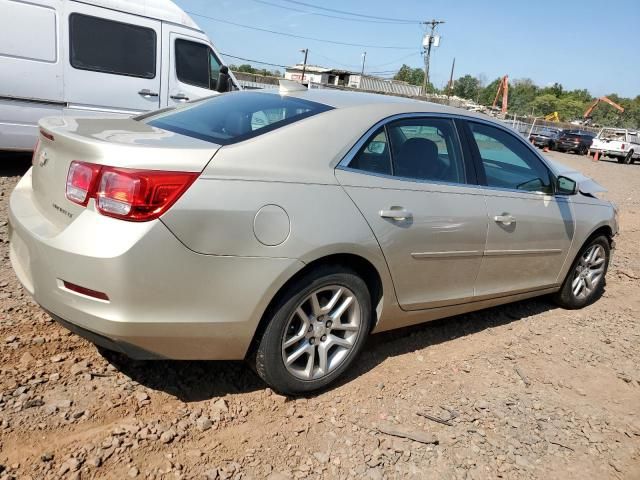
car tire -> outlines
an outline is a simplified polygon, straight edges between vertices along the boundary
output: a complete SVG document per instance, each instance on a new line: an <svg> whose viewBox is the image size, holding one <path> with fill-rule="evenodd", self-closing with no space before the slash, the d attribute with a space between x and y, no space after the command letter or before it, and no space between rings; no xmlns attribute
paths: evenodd
<svg viewBox="0 0 640 480"><path fill-rule="evenodd" d="M582 308L596 301L604 293L605 280L610 258L610 241L605 235L597 235L588 240L577 255L566 277L560 290L553 297L555 302L562 307L568 309L577 309Z"/></svg>
<svg viewBox="0 0 640 480"><path fill-rule="evenodd" d="M358 274L347 268L339 266L326 266L307 272L286 290L269 315L267 326L258 344L255 357L255 371L274 390L287 395L305 394L327 387L347 370L362 348L370 331L372 323L371 296L366 284ZM341 313L340 308L347 303L348 307ZM340 291L342 296L332 303ZM346 315L348 322L344 322Z"/></svg>
<svg viewBox="0 0 640 480"><path fill-rule="evenodd" d="M633 163L633 150L630 150L624 158L624 164L626 164L628 165Z"/></svg>

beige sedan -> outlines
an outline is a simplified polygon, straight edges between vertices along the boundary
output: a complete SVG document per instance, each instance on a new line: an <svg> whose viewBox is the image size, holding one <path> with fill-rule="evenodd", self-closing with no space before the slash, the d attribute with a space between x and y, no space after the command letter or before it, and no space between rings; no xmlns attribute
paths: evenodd
<svg viewBox="0 0 640 480"><path fill-rule="evenodd" d="M303 393L326 387L350 367L370 332L379 332L544 294L553 294L562 307L579 308L596 300L602 293L617 223L615 207L596 197L599 186L586 177L550 163L516 133L487 117L432 104L392 97L319 90L284 89L271 92L234 92L131 119L48 118L43 120L32 167L17 186L10 199L11 263L24 288L60 323L97 344L137 358L208 359L248 359L267 383L283 393Z"/></svg>

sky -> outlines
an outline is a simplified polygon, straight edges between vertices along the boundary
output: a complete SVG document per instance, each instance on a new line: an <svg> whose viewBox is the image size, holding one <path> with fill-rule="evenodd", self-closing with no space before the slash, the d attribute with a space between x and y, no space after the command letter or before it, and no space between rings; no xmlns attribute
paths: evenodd
<svg viewBox="0 0 640 480"><path fill-rule="evenodd" d="M640 94L640 0L634 0L539 0L535 2L492 0L479 1L465 0L298 0L305 4L377 17L422 21L434 19L446 21L436 31L441 37L441 45L432 51L430 77L435 87L442 88L448 80L454 56L456 61L454 77L470 74L479 77L487 83L506 74L510 79L531 78L537 85L544 86L559 82L567 89L587 88L595 96L613 93L632 98ZM421 48L425 27L415 23L373 23L379 20L346 15L285 0L173 0L186 11L207 34L219 51L239 57L282 65L302 63L301 49L309 48L308 64L360 71L363 51L366 51L365 72L381 72L385 76L403 64L423 68ZM300 36L368 46L349 46L278 35L212 20L196 14L244 25ZM252 63L225 56L226 64ZM336 17L359 18L366 21L344 20ZM253 63L255 67L277 68Z"/></svg>

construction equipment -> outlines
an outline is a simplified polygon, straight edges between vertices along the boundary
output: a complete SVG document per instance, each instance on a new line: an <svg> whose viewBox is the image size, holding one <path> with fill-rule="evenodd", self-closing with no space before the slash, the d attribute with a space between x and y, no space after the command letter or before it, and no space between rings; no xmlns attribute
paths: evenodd
<svg viewBox="0 0 640 480"><path fill-rule="evenodd" d="M494 109L496 108L497 102L501 92L502 92L502 100L501 111L503 114L507 112L508 104L508 75L505 75L501 80L499 84L498 88L492 107Z"/></svg>
<svg viewBox="0 0 640 480"><path fill-rule="evenodd" d="M545 116L544 119L545 121L558 122L560 121L559 115L557 111L555 111Z"/></svg>
<svg viewBox="0 0 640 480"><path fill-rule="evenodd" d="M625 110L624 108L606 97L600 97L592 102L584 113L583 118L584 119L583 124L587 125L591 122L593 110L597 107L600 102L604 102L612 106L618 110L622 114Z"/></svg>

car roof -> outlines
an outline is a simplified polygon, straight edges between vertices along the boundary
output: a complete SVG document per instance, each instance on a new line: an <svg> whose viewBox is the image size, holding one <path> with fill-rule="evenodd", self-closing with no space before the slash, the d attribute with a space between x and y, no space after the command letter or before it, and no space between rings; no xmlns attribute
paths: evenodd
<svg viewBox="0 0 640 480"><path fill-rule="evenodd" d="M488 116L462 109L425 101L403 97L353 91L346 91L334 89L312 89L308 90L297 90L284 93L289 96L327 105L337 109L365 107L369 108L376 105L384 106L386 110L393 110L397 113L413 113L417 112L454 114L483 119L490 119ZM278 89L271 89L262 91L273 94L282 94Z"/></svg>
<svg viewBox="0 0 640 480"><path fill-rule="evenodd" d="M202 31L192 18L183 10L171 0L83 0L84 3L141 16L182 25L200 31Z"/></svg>

